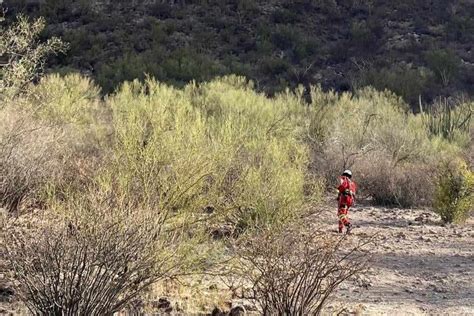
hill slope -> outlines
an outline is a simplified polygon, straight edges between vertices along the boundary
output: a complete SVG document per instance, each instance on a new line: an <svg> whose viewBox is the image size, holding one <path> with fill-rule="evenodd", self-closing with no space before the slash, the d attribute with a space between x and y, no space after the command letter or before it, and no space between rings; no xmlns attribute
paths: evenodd
<svg viewBox="0 0 474 316"><path fill-rule="evenodd" d="M319 83L328 88L347 90L370 84L382 89L388 88L405 97L408 102L416 105L420 93L427 102L439 95L453 95L461 92L474 94L474 56L472 49L474 38L474 0L451 0L433 1L417 0L383 1L363 0L340 1L332 0L279 0L263 1L241 0L108 1L46 0L6 0L3 5L9 8L9 18L22 11L32 16L45 16L49 24L46 36L59 35L72 44L69 53L55 60L50 66L64 70L76 69L92 74L106 92L111 91L120 82L138 77L143 78L145 73L151 74L160 80L180 85L194 79L198 81L229 73L241 74L255 80L258 88L271 94L284 88Z"/></svg>

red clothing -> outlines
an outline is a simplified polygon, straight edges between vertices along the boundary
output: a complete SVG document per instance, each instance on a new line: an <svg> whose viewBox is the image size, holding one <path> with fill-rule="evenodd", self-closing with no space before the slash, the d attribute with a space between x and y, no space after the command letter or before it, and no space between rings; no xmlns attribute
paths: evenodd
<svg viewBox="0 0 474 316"><path fill-rule="evenodd" d="M349 208L353 205L355 199L356 189L356 184L347 177L345 176L340 176L340 182L338 188L338 225L339 231L341 234L344 227L345 226L350 228L351 224L348 215Z"/></svg>
<svg viewBox="0 0 474 316"><path fill-rule="evenodd" d="M356 190L356 183L352 181L348 177L344 176L340 176L340 183L337 189L338 189L339 194L338 198L339 204L340 207L344 205L348 206L348 207L352 206L355 198Z"/></svg>

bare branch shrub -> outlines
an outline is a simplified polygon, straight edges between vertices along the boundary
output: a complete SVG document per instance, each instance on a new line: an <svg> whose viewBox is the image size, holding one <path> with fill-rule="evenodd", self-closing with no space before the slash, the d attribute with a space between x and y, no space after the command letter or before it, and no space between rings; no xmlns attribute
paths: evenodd
<svg viewBox="0 0 474 316"><path fill-rule="evenodd" d="M377 205L395 205L401 207L424 206L431 205L435 184L433 180L436 173L436 165L431 163L424 164L418 163L410 163L394 166L390 163L390 159L382 154L378 153L367 157L355 165L358 171L358 181L363 184L360 192L361 196L371 196Z"/></svg>
<svg viewBox="0 0 474 316"><path fill-rule="evenodd" d="M67 151L64 147L64 139L61 129L45 125L35 119L32 112L23 108L15 106L9 106L0 110L1 121L0 126L0 207L4 207L11 211L15 211L24 204L35 204L42 188L46 183L55 181L63 171L62 164L63 158L67 156Z"/></svg>
<svg viewBox="0 0 474 316"><path fill-rule="evenodd" d="M334 101L333 116L325 117L330 120L327 135L322 144L316 147L320 151L314 151L312 167L327 180L328 187L334 183L336 175L346 168L351 168L355 173L355 180L359 186L360 196L372 197L377 204L402 206L407 207L431 204L434 191L434 178L440 157L452 158L460 154L460 150L466 143L467 133L458 136L456 141L450 142L430 134L426 123L427 115L418 116L406 111L406 105L396 96L388 92L378 92L370 88L361 90L355 95L343 94ZM467 125L469 121L460 120Z"/></svg>
<svg viewBox="0 0 474 316"><path fill-rule="evenodd" d="M240 275L251 287L252 298L258 303L264 315L316 315L320 314L336 289L341 283L365 270L367 261L367 254L363 248L367 241L354 244L347 238L332 237L322 232L313 232L292 226L281 233L267 231L255 237L248 238L237 247L237 255L240 260L241 266Z"/></svg>
<svg viewBox="0 0 474 316"><path fill-rule="evenodd" d="M31 22L27 17L19 16L17 22L7 28L0 22L0 159L0 205L10 210L16 210L26 201L30 204L35 204L39 193L48 182L54 182L63 169L61 165L67 155L64 144L63 131L47 122L43 122L37 118L38 105L28 101L23 97L25 92L33 92L29 85L41 75L41 70L48 55L65 51L66 45L56 37L41 43L39 36L45 25L43 18Z"/></svg>
<svg viewBox="0 0 474 316"><path fill-rule="evenodd" d="M163 278L178 274L185 266L197 263L190 261L192 248L181 237L186 236L181 230L175 229L167 223L165 217L150 210L131 209L109 196L95 191L96 197L82 197L45 214L41 219L37 213L30 219L19 223L10 222L4 230L2 245L6 248L7 259L14 270L17 293L32 313L50 315L109 315L121 309L149 285Z"/></svg>

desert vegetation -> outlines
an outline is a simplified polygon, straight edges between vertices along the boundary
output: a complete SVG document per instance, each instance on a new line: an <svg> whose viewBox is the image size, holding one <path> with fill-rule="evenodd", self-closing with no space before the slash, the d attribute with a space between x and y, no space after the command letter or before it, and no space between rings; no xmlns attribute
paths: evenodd
<svg viewBox="0 0 474 316"><path fill-rule="evenodd" d="M253 80L258 90L272 95L289 87L294 88L301 84L305 86L320 84L326 89L355 92L362 86L373 86L379 89L390 89L403 97L413 108L417 108L419 95L429 103L438 96L452 96L462 93L473 94L473 61L470 49L474 32L473 5L471 1L440 0L435 3L418 0L379 1L359 0L341 1L327 0L215 1L211 0L163 1L102 1L48 0L42 1L4 0L4 7L8 7L7 21L12 21L17 13L44 17L49 25L45 32L45 37L60 36L71 45L69 53L50 60L50 68L65 73L77 69L90 74L106 93L112 92L125 80L144 79L146 72L161 82L181 87L193 80L200 82L224 75L237 74Z"/></svg>
<svg viewBox="0 0 474 316"><path fill-rule="evenodd" d="M415 114L401 97L387 90L381 92L369 86L353 92L324 91L319 85L282 91L271 97L257 90L253 82L243 77L230 75L177 87L149 77L121 83L115 92L105 95L91 78L77 73L40 75L45 54L64 51L62 40L37 41L44 22L21 17L15 26L1 31L2 60L9 61L1 67L0 134L0 207L6 211L2 213L2 249L15 292L32 313L104 315L123 310L154 284L183 277L228 273L227 262L242 281L242 291L249 291L263 314L296 314L320 313L340 283L364 271L369 257L364 247L371 239L354 245L345 238L328 236L310 230L305 219L333 184L334 177L344 168L356 169L361 194L379 204L403 206L434 206L446 221L463 222L472 207L472 173L468 158L472 156L473 103L468 99L450 100Z"/></svg>

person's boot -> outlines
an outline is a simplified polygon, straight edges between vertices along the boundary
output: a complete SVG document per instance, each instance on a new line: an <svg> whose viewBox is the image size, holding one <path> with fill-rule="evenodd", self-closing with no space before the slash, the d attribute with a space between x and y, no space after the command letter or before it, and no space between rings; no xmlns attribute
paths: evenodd
<svg viewBox="0 0 474 316"><path fill-rule="evenodd" d="M352 225L353 224L349 223L347 224L346 225L346 234L350 234L352 230Z"/></svg>
<svg viewBox="0 0 474 316"><path fill-rule="evenodd" d="M340 227L339 227L338 231L341 235L343 233L343 229Z"/></svg>

